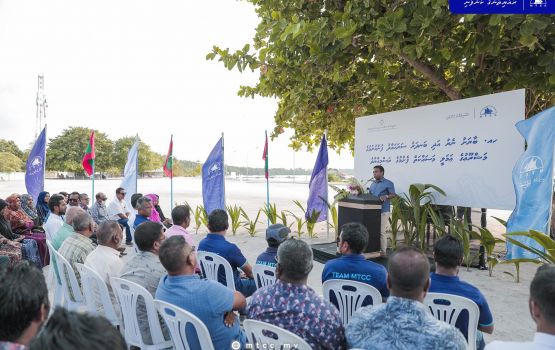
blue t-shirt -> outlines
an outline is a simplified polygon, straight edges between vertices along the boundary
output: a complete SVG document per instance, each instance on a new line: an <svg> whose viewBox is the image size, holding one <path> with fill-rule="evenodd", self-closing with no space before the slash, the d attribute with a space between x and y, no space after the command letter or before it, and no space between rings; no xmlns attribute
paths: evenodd
<svg viewBox="0 0 555 350"><path fill-rule="evenodd" d="M136 229L140 224L144 222L148 222L150 221L149 218L142 215L136 215L133 225L133 229Z"/></svg>
<svg viewBox="0 0 555 350"><path fill-rule="evenodd" d="M156 293L155 298L177 306L197 316L206 326L209 332L215 349L231 349L231 343L236 340L240 342L243 348L246 341L246 336L240 327L240 319L237 317L232 327L226 327L224 323L224 317L225 313L232 310L233 306L234 292L230 289L217 282L209 280L201 279L196 275L185 275L173 276L165 275L160 280ZM196 339L193 329L186 327L186 337L189 339ZM191 349L201 349L200 345L198 344Z"/></svg>
<svg viewBox="0 0 555 350"><path fill-rule="evenodd" d="M370 285L378 289L383 298L389 297L389 291L386 282L387 271L382 265L366 260L363 255L357 254L346 254L338 258L330 260L325 264L322 274L322 283L330 279L342 279L356 281Z"/></svg>
<svg viewBox="0 0 555 350"><path fill-rule="evenodd" d="M395 190L393 182L384 178L380 179L382 180L377 180L373 182L369 188L369 192L373 195L377 197L384 195L395 194ZM388 199L382 203L382 213L390 212L390 199Z"/></svg>
<svg viewBox="0 0 555 350"><path fill-rule="evenodd" d="M487 302L485 298L479 289L468 283L460 280L458 276L451 276L441 275L434 273L430 273L431 281L429 292L451 294L467 298L475 302L480 310L479 321L479 326L489 326L493 325L493 318ZM465 310L460 314L455 326L462 332L466 339L468 339L468 312Z"/></svg>
<svg viewBox="0 0 555 350"><path fill-rule="evenodd" d="M276 262L275 258L277 254L277 247L268 247L266 251L259 255L256 260L256 264L261 265L272 267L276 267Z"/></svg>
<svg viewBox="0 0 555 350"><path fill-rule="evenodd" d="M240 289L239 287L240 273L238 269L246 264L247 260L243 255L240 249L234 244L227 241L223 235L213 233L209 233L204 239L200 241L198 248L199 251L204 251L214 253L226 259L230 264L232 268L235 281L236 288ZM225 285L225 273L223 269L220 269L218 275L218 280Z"/></svg>

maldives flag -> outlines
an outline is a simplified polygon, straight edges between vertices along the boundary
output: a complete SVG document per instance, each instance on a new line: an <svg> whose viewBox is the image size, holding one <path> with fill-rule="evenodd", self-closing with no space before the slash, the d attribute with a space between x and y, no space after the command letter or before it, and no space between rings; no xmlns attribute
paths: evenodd
<svg viewBox="0 0 555 350"><path fill-rule="evenodd" d="M265 144L262 158L265 162L265 178L267 179L269 178L268 159L268 143L267 132L266 130L265 139Z"/></svg>
<svg viewBox="0 0 555 350"><path fill-rule="evenodd" d="M93 175L94 169L95 154L94 137L94 129L91 133L89 143L82 161L82 165L85 171L89 176Z"/></svg>
<svg viewBox="0 0 555 350"><path fill-rule="evenodd" d="M168 153L163 168L165 175L171 178L173 177L173 136L172 134L170 141L170 143Z"/></svg>

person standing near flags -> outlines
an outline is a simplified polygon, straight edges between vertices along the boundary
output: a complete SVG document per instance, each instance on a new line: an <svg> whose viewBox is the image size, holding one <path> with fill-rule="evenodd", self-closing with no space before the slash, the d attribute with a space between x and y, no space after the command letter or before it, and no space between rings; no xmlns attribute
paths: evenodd
<svg viewBox="0 0 555 350"><path fill-rule="evenodd" d="M387 249L387 230L389 227L389 219L391 215L390 203L390 199L396 197L394 183L389 180L384 178L384 169L382 165L378 165L373 168L373 174L374 180L369 188L369 192L373 195L379 198L382 202L380 234L380 255L385 257Z"/></svg>

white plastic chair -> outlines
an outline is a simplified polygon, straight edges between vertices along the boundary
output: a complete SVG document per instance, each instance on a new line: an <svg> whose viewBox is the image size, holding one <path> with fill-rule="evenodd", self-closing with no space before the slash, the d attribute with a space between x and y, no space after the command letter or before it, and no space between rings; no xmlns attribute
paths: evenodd
<svg viewBox="0 0 555 350"><path fill-rule="evenodd" d="M49 252L50 257L50 261L47 278L46 280L48 288L52 290L53 288L53 305L56 306L49 309L51 314L57 306L64 306L63 290L63 286L61 285L61 281L58 277L56 271L57 271L56 262L56 258L54 252L55 250L51 244L49 240L47 240L47 245Z"/></svg>
<svg viewBox="0 0 555 350"><path fill-rule="evenodd" d="M76 269L80 272L82 287L88 312L94 315L99 315L99 305L103 311L101 315L108 319L115 327L121 327L121 321L117 315L109 293L107 285L97 272L81 263L76 263Z"/></svg>
<svg viewBox="0 0 555 350"><path fill-rule="evenodd" d="M72 311L79 311L86 310L86 303L74 271L70 264L60 253L55 250L48 240L47 243L48 247L55 257L54 261L58 271L64 300L63 302L63 306Z"/></svg>
<svg viewBox="0 0 555 350"><path fill-rule="evenodd" d="M276 271L275 267L268 266L257 264L253 265L253 271L254 277L256 283L257 289L271 285L275 284L276 280L277 280Z"/></svg>
<svg viewBox="0 0 555 350"><path fill-rule="evenodd" d="M186 336L186 328L187 324L191 324L195 330L202 350L214 350L212 340L209 332L205 324L193 314L176 306L160 300L154 300L154 304L159 313L161 314L169 329L175 350L190 350L191 346Z"/></svg>
<svg viewBox="0 0 555 350"><path fill-rule="evenodd" d="M460 314L463 310L467 310L468 314L468 328L467 332L468 336L468 345L467 349L472 350L476 350L476 336L480 312L478 307L475 302L467 298L450 294L438 293L428 293L425 298L424 303L434 317L453 326L455 326L457 320Z"/></svg>
<svg viewBox="0 0 555 350"><path fill-rule="evenodd" d="M331 302L331 293L333 293L338 304L336 306L339 310L343 325L347 326L352 316L362 305L365 299L370 296L372 300L372 307L382 303L382 297L379 291L375 288L367 284L355 281L338 279L331 279L323 282L323 289L324 299Z"/></svg>
<svg viewBox="0 0 555 350"><path fill-rule="evenodd" d="M112 288L121 307L124 327L124 334L127 344L137 346L144 350L166 349L173 346L172 341L165 341L156 309L153 303L152 295L144 288L137 284L121 278L112 277L110 281ZM143 299L145 304L151 337L153 344L144 344L142 337L137 312L137 302L140 295Z"/></svg>
<svg viewBox="0 0 555 350"><path fill-rule="evenodd" d="M220 266L223 266L225 272L226 284L227 287L235 292L235 284L233 272L231 266L228 261L224 258L214 253L203 251L198 251L197 256L199 260L202 272L205 278L209 280L213 280L219 283L218 277L218 273Z"/></svg>
<svg viewBox="0 0 555 350"><path fill-rule="evenodd" d="M270 349L289 349L312 350L311 346L302 338L291 332L271 324L255 320L247 319L242 323L250 341L254 349L264 348L263 347ZM272 335L271 337L268 332Z"/></svg>

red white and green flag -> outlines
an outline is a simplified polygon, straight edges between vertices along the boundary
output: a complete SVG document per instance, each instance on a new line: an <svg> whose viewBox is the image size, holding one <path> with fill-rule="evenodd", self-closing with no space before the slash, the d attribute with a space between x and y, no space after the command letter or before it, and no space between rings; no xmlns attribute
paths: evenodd
<svg viewBox="0 0 555 350"><path fill-rule="evenodd" d="M173 136L172 134L170 141L169 149L168 152L164 165L163 169L166 176L173 178Z"/></svg>
<svg viewBox="0 0 555 350"><path fill-rule="evenodd" d="M89 176L93 175L94 170L95 152L94 131L94 129L91 133L88 145L85 153L82 160L82 165L85 171Z"/></svg>
<svg viewBox="0 0 555 350"><path fill-rule="evenodd" d="M268 142L267 133L266 131L265 138L265 142L263 154L262 158L265 162L265 178L268 179L269 177L268 158Z"/></svg>

